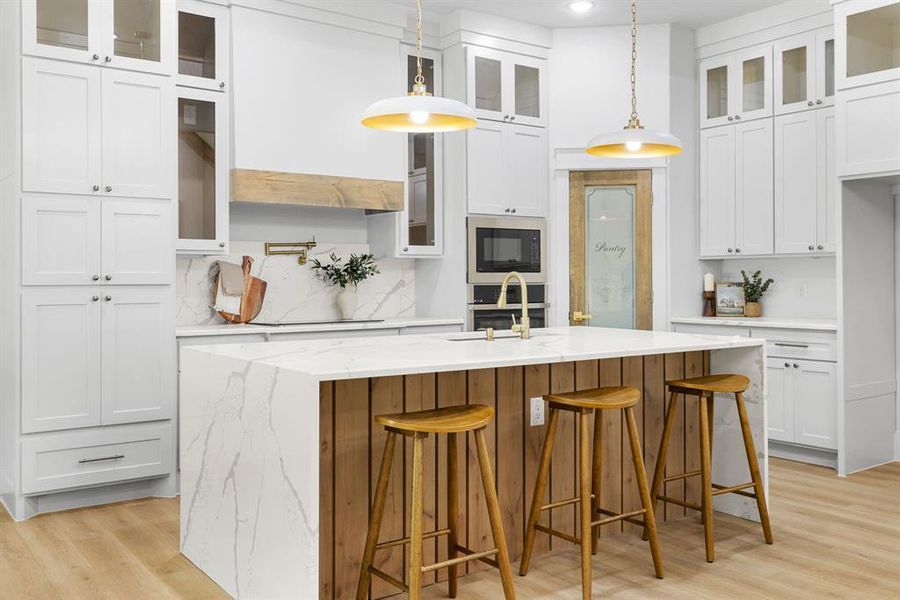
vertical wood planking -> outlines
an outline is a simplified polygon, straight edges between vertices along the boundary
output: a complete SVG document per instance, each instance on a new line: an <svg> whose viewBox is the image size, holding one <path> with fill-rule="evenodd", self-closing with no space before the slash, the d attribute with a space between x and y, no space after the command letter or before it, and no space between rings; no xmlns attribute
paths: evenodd
<svg viewBox="0 0 900 600"><path fill-rule="evenodd" d="M522 366L496 369L496 408L497 440L503 441L497 445L496 472L501 516L511 562L516 561L521 557L526 506L529 500L525 494L524 475L524 436L527 423L525 407L530 405L523 401L523 391L524 378Z"/></svg>
<svg viewBox="0 0 900 600"><path fill-rule="evenodd" d="M466 464L466 468L468 476L468 493L459 501L466 504L465 511L467 516L468 540L467 547L477 552L494 548L491 529L480 472L477 449L474 435L468 434L466 438ZM482 404L495 407L496 386L495 369L484 369L468 371L467 394L469 404ZM491 469L496 463L496 420L485 428L485 439L492 462ZM485 569L489 566L480 561L467 562L467 572L474 573ZM461 490L466 489L460 485Z"/></svg>
<svg viewBox="0 0 900 600"><path fill-rule="evenodd" d="M334 596L334 448L333 440L334 412L334 382L322 382L320 386L320 400L319 425L320 433L319 480L319 600L332 600Z"/></svg>
<svg viewBox="0 0 900 600"><path fill-rule="evenodd" d="M604 464L601 487L600 507L617 513L622 511L622 475L623 471L622 434L623 413L619 411L608 411L603 414L603 429L602 436ZM605 359L599 361L599 377L600 385L604 387L621 385L622 359ZM621 521L602 526L600 535L611 535L622 531Z"/></svg>
<svg viewBox="0 0 900 600"><path fill-rule="evenodd" d="M553 452L551 472L551 497L553 501L565 500L574 497L576 489L576 478L575 458L576 446L574 414L568 411L560 411ZM550 393L558 393L574 391L575 383L575 370L573 362L551 364L550 369ZM572 535L576 535L576 505L570 505L553 510L550 519L553 528ZM551 542L551 547L561 547L569 543L554 538Z"/></svg>
<svg viewBox="0 0 900 600"><path fill-rule="evenodd" d="M335 381L334 460L334 501L335 510L334 545L335 599L340 600L354 598L368 523L369 509L369 379L364 379Z"/></svg>
<svg viewBox="0 0 900 600"><path fill-rule="evenodd" d="M649 478L652 478L656 464L659 444L662 434L664 423L665 401L665 388L664 355L648 355L643 358L643 369L644 373L643 390L644 452L644 458ZM658 504L657 520L663 522L665 514L662 504Z"/></svg>
<svg viewBox="0 0 900 600"><path fill-rule="evenodd" d="M423 531L428 532L436 530L437 495L438 491L436 461L436 436L432 435L425 439L424 448L424 466L423 470L424 486L424 500ZM404 377L404 412L414 412L436 408L436 374L425 374L409 375ZM409 536L409 508L411 504L411 486L407 474L411 473L412 457L412 440L404 436L403 442L404 454L404 536ZM438 540L432 539L423 541L423 564L433 564L436 560L436 544L445 538ZM422 575L422 586L435 582L435 574L431 572ZM404 547L403 552L407 552L409 547Z"/></svg>
<svg viewBox="0 0 900 600"><path fill-rule="evenodd" d="M370 380L371 429L370 440L370 494L374 493L378 477L387 434L384 428L374 423L374 416L385 414L394 414L403 412L403 376L374 378ZM378 541L386 541L404 537L404 483L402 442L398 439L395 449L385 503L385 507ZM402 580L404 573L404 546L398 546L377 552L374 561L375 567ZM371 599L378 599L397 594L401 590L374 576L371 585ZM372 505L373 499L370 495L368 506Z"/></svg>
<svg viewBox="0 0 900 600"><path fill-rule="evenodd" d="M634 467L630 443L627 438L627 427L623 427L622 454L622 512L628 512L641 509L641 502ZM622 358L622 385L641 389L643 380L643 361L641 357ZM643 407L641 401L633 408L638 432L642 436L643 426ZM642 533L642 528L623 521L623 530L627 533Z"/></svg>
<svg viewBox="0 0 900 600"><path fill-rule="evenodd" d="M696 396L686 396L685 401L685 470L689 472L699 470L701 466L699 439L699 401ZM684 377L698 377L704 374L704 352L689 352L684 354ZM701 479L697 477L692 477L685 480L685 497L686 501L700 505L702 492ZM686 509L687 515L699 515L700 513L690 509Z"/></svg>
<svg viewBox="0 0 900 600"><path fill-rule="evenodd" d="M462 371L437 373L437 407L464 405L467 400L467 371ZM447 528L447 436L440 435L437 442L438 478L437 507L438 529ZM467 436L459 435L457 444L458 450L457 462L458 468L458 487L460 495L466 494L466 460ZM458 499L458 544L467 546L466 509L467 505L465 496ZM446 536L442 536L437 545L437 561L447 560ZM436 571L436 581L445 581L447 577L447 568ZM464 568L458 571L460 575L466 572Z"/></svg>
<svg viewBox="0 0 900 600"><path fill-rule="evenodd" d="M575 362L575 391L590 389L599 387L599 366L597 360L588 360ZM590 463L593 457L593 453L586 457L580 457L580 430L576 426L576 449L578 460L586 460ZM593 448L594 422L594 416L591 414L586 417L590 420L591 448ZM579 505L575 505L576 523L580 523L579 510ZM580 493L580 489L577 486L577 474L576 476L576 493ZM591 518L598 518L595 514Z"/></svg>
<svg viewBox="0 0 900 600"><path fill-rule="evenodd" d="M531 427L529 419L525 421L524 474L525 496L523 520L530 509L534 491L539 463L546 432L546 425ZM550 387L550 365L528 365L523 367L524 375L524 389L523 410L530 415L530 398L542 396L549 393ZM533 554L536 556L550 548L550 538L548 534L537 532L535 538ZM550 526L550 519L548 513L544 512L540 518L539 523L545 526ZM550 496L549 489L545 497L539 501L546 502ZM524 524L522 530L518 533L524 537Z"/></svg>
<svg viewBox="0 0 900 600"><path fill-rule="evenodd" d="M671 437L666 465L666 476L684 472L685 429L684 425L685 405L683 397L679 397L674 408L676 412ZM669 381L684 378L684 354L666 354L665 359L665 379ZM684 501L685 480L679 480L665 483L665 495ZM666 518L685 516L685 508L675 504L666 503Z"/></svg>

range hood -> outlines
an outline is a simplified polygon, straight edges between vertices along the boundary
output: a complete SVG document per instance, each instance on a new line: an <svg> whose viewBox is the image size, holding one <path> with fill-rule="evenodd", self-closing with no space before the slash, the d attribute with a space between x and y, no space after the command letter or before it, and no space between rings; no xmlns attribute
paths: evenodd
<svg viewBox="0 0 900 600"><path fill-rule="evenodd" d="M240 202L365 209L383 211L399 211L404 209L404 182L397 181L247 169L232 169L231 202Z"/></svg>

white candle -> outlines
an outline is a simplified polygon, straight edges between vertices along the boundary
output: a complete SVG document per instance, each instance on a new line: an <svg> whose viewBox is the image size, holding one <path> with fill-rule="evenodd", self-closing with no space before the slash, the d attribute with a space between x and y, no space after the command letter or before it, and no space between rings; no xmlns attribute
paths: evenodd
<svg viewBox="0 0 900 600"><path fill-rule="evenodd" d="M704 277L704 291L711 292L715 290L715 279L713 273L707 273Z"/></svg>

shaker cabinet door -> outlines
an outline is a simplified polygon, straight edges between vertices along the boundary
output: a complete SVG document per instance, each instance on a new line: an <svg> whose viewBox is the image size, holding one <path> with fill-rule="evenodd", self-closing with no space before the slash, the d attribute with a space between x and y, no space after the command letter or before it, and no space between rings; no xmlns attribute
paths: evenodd
<svg viewBox="0 0 900 600"><path fill-rule="evenodd" d="M22 197L21 206L22 248L22 285L95 285L101 280L99 199L86 196L29 196Z"/></svg>
<svg viewBox="0 0 900 600"><path fill-rule="evenodd" d="M94 194L100 191L100 170L101 117L100 84L101 70L91 66L30 57L23 57L22 63L22 148L23 190L27 192L52 192L76 194Z"/></svg>
<svg viewBox="0 0 900 600"><path fill-rule="evenodd" d="M810 253L817 248L817 202L818 186L817 111L805 111L775 118L775 192L776 252L780 254Z"/></svg>
<svg viewBox="0 0 900 600"><path fill-rule="evenodd" d="M174 330L174 291L165 287L142 288L107 288L103 290L102 311L102 422L106 424L145 421L170 418L172 414L176 372Z"/></svg>
<svg viewBox="0 0 900 600"><path fill-rule="evenodd" d="M735 255L764 255L773 253L773 130L771 118L735 125Z"/></svg>
<svg viewBox="0 0 900 600"><path fill-rule="evenodd" d="M793 369L794 373L794 442L801 444L829 449L837 449L836 428L836 365L830 362L798 361Z"/></svg>
<svg viewBox="0 0 900 600"><path fill-rule="evenodd" d="M508 125L505 133L507 138L505 155L507 165L504 171L508 192L507 204L512 214L519 216L541 217L546 215L547 175L549 168L547 160L547 139L546 129L519 125Z"/></svg>
<svg viewBox="0 0 900 600"><path fill-rule="evenodd" d="M837 203L838 181L836 170L836 124L834 107L816 111L817 127L817 153L818 157L817 170L817 251L828 252L836 252L837 218Z"/></svg>
<svg viewBox="0 0 900 600"><path fill-rule="evenodd" d="M138 200L105 198L102 205L101 227L102 283L117 285L156 284L171 284L174 279L174 258L172 209L170 200Z"/></svg>
<svg viewBox="0 0 900 600"><path fill-rule="evenodd" d="M176 149L174 124L175 120L174 82L169 77L108 69L103 71L102 83L103 93L102 125L103 135L102 172L104 193L117 196L156 198L172 198L173 190Z"/></svg>
<svg viewBox="0 0 900 600"><path fill-rule="evenodd" d="M94 426L100 424L100 307L99 288L48 289L28 290L22 293L21 402L23 433Z"/></svg>
<svg viewBox="0 0 900 600"><path fill-rule="evenodd" d="M767 430L769 439L787 442L793 442L794 427L793 398L791 363L785 359L769 358L767 364L767 398Z"/></svg>
<svg viewBox="0 0 900 600"><path fill-rule="evenodd" d="M734 254L735 238L735 127L720 127L701 131L700 136L700 230L701 246L700 251L702 256L729 256Z"/></svg>
<svg viewBox="0 0 900 600"><path fill-rule="evenodd" d="M480 121L477 126L467 132L467 171L468 209L469 213L494 214L504 214L504 209L509 212L505 171L506 160L505 156L506 148L505 132L506 124L488 121Z"/></svg>

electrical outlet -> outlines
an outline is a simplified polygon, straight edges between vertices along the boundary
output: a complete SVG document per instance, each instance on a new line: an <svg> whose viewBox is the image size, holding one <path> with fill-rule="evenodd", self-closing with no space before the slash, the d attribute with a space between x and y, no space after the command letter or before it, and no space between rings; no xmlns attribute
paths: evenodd
<svg viewBox="0 0 900 600"><path fill-rule="evenodd" d="M543 397L531 397L530 423L531 427L543 425L545 420L544 416L545 410L545 405Z"/></svg>

